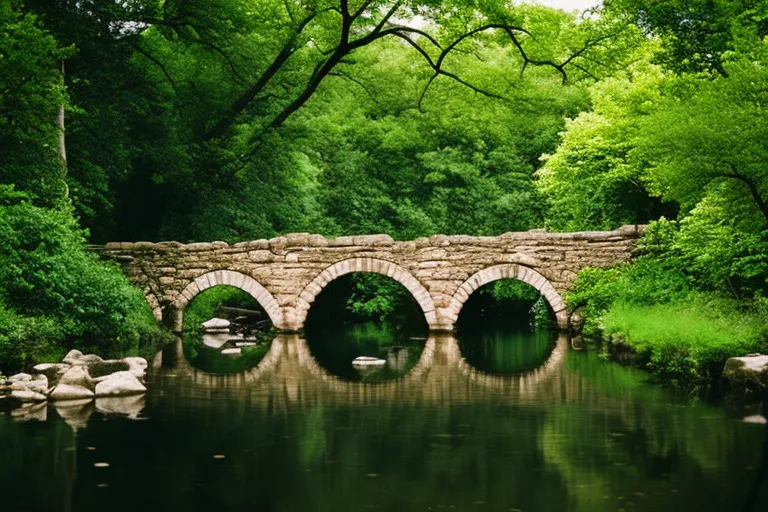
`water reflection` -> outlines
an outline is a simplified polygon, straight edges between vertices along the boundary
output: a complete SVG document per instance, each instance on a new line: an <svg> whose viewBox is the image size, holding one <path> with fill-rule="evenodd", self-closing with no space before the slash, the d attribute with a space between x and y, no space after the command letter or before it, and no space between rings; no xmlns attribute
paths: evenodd
<svg viewBox="0 0 768 512"><path fill-rule="evenodd" d="M461 333L459 346L468 363L479 370L490 373L509 374L525 372L536 368L544 364L555 344L556 336L550 331L546 329L532 329L527 326L520 326L512 328L502 327L465 332Z"/></svg>
<svg viewBox="0 0 768 512"><path fill-rule="evenodd" d="M307 342L311 355L324 370L344 380L370 382L379 382L398 378L407 374L417 365L423 352L427 338L426 336L411 336L409 332L397 332L388 325L370 322L352 325L342 330L322 329L312 332ZM386 361L385 365L373 367L354 367L352 361L359 357L372 357Z"/></svg>
<svg viewBox="0 0 768 512"><path fill-rule="evenodd" d="M170 510L204 510L357 511L370 508L381 510L565 510L590 511L643 510L744 510L746 496L755 487L762 501L768 490L756 484L765 427L731 421L720 407L676 396L644 381L644 374L600 360L594 353L569 350L569 341L561 336L540 367L515 374L491 373L474 368L462 354L459 341L450 336L430 336L410 371L385 382L350 381L333 374L317 362L306 340L296 336L279 336L256 368L239 374L215 375L188 365L180 344L154 360L141 422L95 410L75 434L50 408L46 422L14 423L9 416L0 416L0 497L8 509L55 510L134 510L136 506Z"/></svg>

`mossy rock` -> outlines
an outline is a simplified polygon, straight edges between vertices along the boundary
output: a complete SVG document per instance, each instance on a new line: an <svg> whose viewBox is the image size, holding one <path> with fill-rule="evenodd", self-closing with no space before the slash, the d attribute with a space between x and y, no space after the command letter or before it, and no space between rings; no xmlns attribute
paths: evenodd
<svg viewBox="0 0 768 512"><path fill-rule="evenodd" d="M130 368L128 364L122 361L107 361L101 362L94 363L88 366L88 372L92 378L96 378L122 371L128 371Z"/></svg>
<svg viewBox="0 0 768 512"><path fill-rule="evenodd" d="M755 394L768 396L768 356L762 355L749 355L751 356L729 358L726 362L723 370L722 377L728 390L736 393L751 394Z"/></svg>

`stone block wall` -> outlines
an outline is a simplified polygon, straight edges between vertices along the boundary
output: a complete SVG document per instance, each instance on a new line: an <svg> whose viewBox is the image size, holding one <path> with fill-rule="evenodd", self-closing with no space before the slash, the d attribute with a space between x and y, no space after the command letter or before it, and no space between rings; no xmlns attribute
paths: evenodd
<svg viewBox="0 0 768 512"><path fill-rule="evenodd" d="M388 276L404 285L419 303L431 330L452 330L465 301L477 288L499 279L514 278L532 285L546 297L561 327L568 327L568 318L563 297L582 268L612 266L630 260L644 226L629 225L612 231L557 233L536 230L488 237L436 235L411 241L395 241L387 235L349 236L334 238L302 233L284 235L271 239L228 244L224 242L182 244L177 242L115 242L97 248L103 258L118 261L131 281L142 289L157 319L172 319L175 328L180 329L182 311L195 295L212 286L231 285L250 293L264 308L277 328L286 331L301 331L312 303L325 286L339 276L354 272L372 272Z"/></svg>

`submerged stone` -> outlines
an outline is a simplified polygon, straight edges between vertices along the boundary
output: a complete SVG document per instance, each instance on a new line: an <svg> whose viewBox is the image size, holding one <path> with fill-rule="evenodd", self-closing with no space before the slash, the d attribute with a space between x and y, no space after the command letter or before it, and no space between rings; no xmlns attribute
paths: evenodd
<svg viewBox="0 0 768 512"><path fill-rule="evenodd" d="M127 396L120 396L100 397L95 400L96 409L102 412L112 414L119 414L124 415L131 419L137 419L144 407L145 403L145 396L142 394Z"/></svg>
<svg viewBox="0 0 768 512"><path fill-rule="evenodd" d="M220 348L227 343L230 338L228 330L226 332L213 334L211 333L207 333L203 335L202 341L205 346L216 349Z"/></svg>
<svg viewBox="0 0 768 512"><path fill-rule="evenodd" d="M80 400L73 400L58 402L54 402L54 407L61 418L70 426L75 429L86 427L89 419L94 411L94 400L90 399L82 399Z"/></svg>
<svg viewBox="0 0 768 512"><path fill-rule="evenodd" d="M362 356L353 360L352 363L353 366L363 367L376 366L383 366L386 364L386 360L373 357Z"/></svg>
<svg viewBox="0 0 768 512"><path fill-rule="evenodd" d="M47 404L43 402L39 402L35 403L27 402L20 407L10 412L14 421L19 422L23 422L35 420L43 422L47 421Z"/></svg>

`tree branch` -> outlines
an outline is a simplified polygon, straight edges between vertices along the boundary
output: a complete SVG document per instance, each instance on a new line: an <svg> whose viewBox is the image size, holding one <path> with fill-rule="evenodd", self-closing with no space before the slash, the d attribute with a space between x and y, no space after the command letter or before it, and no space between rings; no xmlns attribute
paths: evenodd
<svg viewBox="0 0 768 512"><path fill-rule="evenodd" d="M137 44L131 42L131 47L135 49L139 53L159 67L173 90L176 92L177 90L176 83L170 75L165 66L156 58Z"/></svg>
<svg viewBox="0 0 768 512"><path fill-rule="evenodd" d="M294 33L285 44L272 63L257 80L252 86L245 90L231 106L227 110L223 117L210 129L201 137L203 141L219 138L225 134L235 121L237 117L256 97L266 86L295 51L295 44L298 37L304 29L315 17L316 13L312 12L300 23Z"/></svg>
<svg viewBox="0 0 768 512"><path fill-rule="evenodd" d="M375 104L380 106L380 103L375 96L371 91L364 83L357 79L343 72L336 71L328 74L331 76L338 77L346 79L356 84L361 87Z"/></svg>
<svg viewBox="0 0 768 512"><path fill-rule="evenodd" d="M719 173L715 175L715 178L721 177L735 179L742 182L747 186L754 201L766 220L767 225L768 223L768 203L761 195L757 184L755 180L739 172L736 166L731 162L724 162L728 165L732 172L728 173Z"/></svg>

